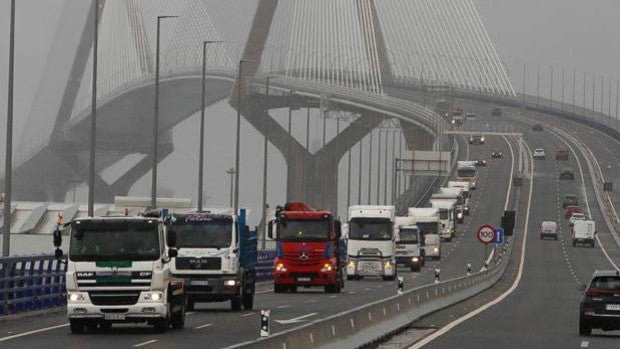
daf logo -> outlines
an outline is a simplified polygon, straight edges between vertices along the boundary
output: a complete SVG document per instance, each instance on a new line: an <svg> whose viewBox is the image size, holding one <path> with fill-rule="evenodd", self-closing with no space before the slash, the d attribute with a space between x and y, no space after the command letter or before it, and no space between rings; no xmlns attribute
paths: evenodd
<svg viewBox="0 0 620 349"><path fill-rule="evenodd" d="M302 252L299 254L299 258L301 261L305 261L309 259L309 256L307 252Z"/></svg>

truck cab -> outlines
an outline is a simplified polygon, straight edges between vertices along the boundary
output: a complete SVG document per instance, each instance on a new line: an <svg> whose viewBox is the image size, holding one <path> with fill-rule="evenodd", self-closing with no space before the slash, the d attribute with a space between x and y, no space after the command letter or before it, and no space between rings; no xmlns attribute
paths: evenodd
<svg viewBox="0 0 620 349"><path fill-rule="evenodd" d="M470 185L469 181L449 181L447 187L448 188L459 188L463 191L461 193L463 201L461 205L462 209L464 215L470 215L470 202L471 198Z"/></svg>
<svg viewBox="0 0 620 349"><path fill-rule="evenodd" d="M355 205L348 208L348 238L347 253L348 257L347 272L347 279L360 279L366 276L378 276L386 280L395 280L397 273L396 267L394 235L395 229L395 206L388 206Z"/></svg>
<svg viewBox="0 0 620 349"><path fill-rule="evenodd" d="M439 209L435 208L408 208L408 216L413 217L414 222L421 232L424 237L425 243L425 254L426 258L441 259L441 244L440 233L441 229Z"/></svg>
<svg viewBox="0 0 620 349"><path fill-rule="evenodd" d="M231 209L224 209L220 213L212 212L179 214L173 214L166 224L169 230L175 233L177 238L178 255L171 264L171 270L174 276L185 280L187 296L187 309L194 309L195 303L202 302L217 302L230 301L232 310L237 311L244 309L251 310L253 306L255 286L257 251L257 231L251 231L246 224L246 209L241 209L239 215L233 215Z"/></svg>
<svg viewBox="0 0 620 349"><path fill-rule="evenodd" d="M330 211L316 210L310 208L304 203L292 202L277 210L275 220L269 222L268 233L269 237L276 240L276 257L273 278L275 294L287 291L295 292L298 286L308 287L321 286L328 293L339 293L344 286L344 268L346 259L344 255L345 251L341 239L341 224Z"/></svg>
<svg viewBox="0 0 620 349"><path fill-rule="evenodd" d="M456 234L456 223L459 218L458 214L460 213L460 219L464 218L462 212L457 212L457 199L442 199L432 198L430 201L431 207L439 210L439 218L441 226L440 234L440 238L445 241L450 242Z"/></svg>
<svg viewBox="0 0 620 349"><path fill-rule="evenodd" d="M595 221L591 220L577 220L574 224L572 229L573 237L573 246L582 245L587 245L591 247L595 247L596 229L595 225Z"/></svg>
<svg viewBox="0 0 620 349"><path fill-rule="evenodd" d="M408 222L403 222L403 224L398 224L395 242L396 252L396 264L408 267L413 271L420 271L421 267L425 265L424 246L424 240L418 227ZM397 217L397 224L399 218L411 219L411 217Z"/></svg>
<svg viewBox="0 0 620 349"><path fill-rule="evenodd" d="M162 219L158 215L147 217L93 217L76 219L65 225L59 224L54 234L54 242L57 258L62 258L63 253L61 249L63 231L68 234L70 239L67 260L66 285L67 293L67 312L71 332L75 334L83 333L85 329L94 330L98 327L109 328L116 323L146 323L154 326L157 332L166 332L169 327L180 328L184 326L186 297L183 280L175 279L171 272L171 260L177 253L174 233L166 235Z"/></svg>

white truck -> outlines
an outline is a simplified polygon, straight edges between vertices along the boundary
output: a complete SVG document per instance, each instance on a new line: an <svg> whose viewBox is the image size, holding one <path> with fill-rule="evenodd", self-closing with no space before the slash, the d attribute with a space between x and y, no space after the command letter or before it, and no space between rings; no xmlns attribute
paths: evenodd
<svg viewBox="0 0 620 349"><path fill-rule="evenodd" d="M169 327L184 328L186 295L184 289L184 281L172 277L170 260L177 255L176 244L174 233L166 234L163 222L158 212L142 217L93 217L76 219L64 225L60 221L53 235L56 258L62 258L62 231L68 231L70 241L67 259L66 285L67 295L67 311L71 333L78 334L83 333L85 329L110 328L113 323L146 323L154 326L157 332L166 332Z"/></svg>
<svg viewBox="0 0 620 349"><path fill-rule="evenodd" d="M397 229L395 242L396 252L396 264L408 267L413 271L420 271L421 267L425 265L424 250L424 240L421 233L418 228L413 222L413 217L406 216L402 217L396 217L396 223Z"/></svg>
<svg viewBox="0 0 620 349"><path fill-rule="evenodd" d="M397 273L396 267L394 235L395 226L395 206L388 206L355 205L348 208L347 254L347 280L360 279L366 276L380 276L385 280L395 280Z"/></svg>
<svg viewBox="0 0 620 349"><path fill-rule="evenodd" d="M445 241L450 242L456 234L456 225L457 213L456 211L457 203L456 199L433 199L433 197L430 201L431 207L434 208L439 209L439 216L441 227L440 234L440 238Z"/></svg>
<svg viewBox="0 0 620 349"><path fill-rule="evenodd" d="M457 181L466 181L469 183L469 187L470 191L476 189L477 185L477 171L475 165L475 161L457 161L457 165L456 178Z"/></svg>
<svg viewBox="0 0 620 349"><path fill-rule="evenodd" d="M171 270L174 276L185 280L187 297L187 310L193 310L196 302L219 302L230 301L231 309L235 311L252 310L254 301L257 257L257 232L249 229L246 223L246 209L241 209L238 215L232 215L233 209L213 210L202 213L172 214L167 226L174 232L177 238L178 255L171 263Z"/></svg>
<svg viewBox="0 0 620 349"><path fill-rule="evenodd" d="M572 230L573 236L573 246L577 246L577 244L585 245L589 245L591 247L595 247L595 236L596 232L595 221L591 220L575 220Z"/></svg>
<svg viewBox="0 0 620 349"><path fill-rule="evenodd" d="M441 250L440 237L439 235L441 230L439 209L435 208L408 208L408 216L413 217L415 225L419 228L424 238L425 244L425 258L441 259Z"/></svg>
<svg viewBox="0 0 620 349"><path fill-rule="evenodd" d="M469 188L469 182L465 181L449 181L447 185L448 188L458 188L462 189L462 193L463 202L461 205L464 215L470 215L470 210L471 192Z"/></svg>

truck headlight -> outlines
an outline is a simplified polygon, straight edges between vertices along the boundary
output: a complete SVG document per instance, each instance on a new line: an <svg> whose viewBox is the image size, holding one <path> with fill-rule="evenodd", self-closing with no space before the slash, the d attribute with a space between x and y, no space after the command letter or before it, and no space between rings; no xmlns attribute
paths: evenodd
<svg viewBox="0 0 620 349"><path fill-rule="evenodd" d="M228 279L224 281L225 286L227 286L232 287L237 285L237 280L233 279Z"/></svg>
<svg viewBox="0 0 620 349"><path fill-rule="evenodd" d="M348 265L347 266L348 269L355 269L355 261L349 261Z"/></svg>
<svg viewBox="0 0 620 349"><path fill-rule="evenodd" d="M433 252L437 252L438 253L439 252L439 248L437 247L433 247Z"/></svg>
<svg viewBox="0 0 620 349"><path fill-rule="evenodd" d="M393 265L392 265L391 261L386 261L384 264L384 268L387 269L391 269Z"/></svg>
<svg viewBox="0 0 620 349"><path fill-rule="evenodd" d="M324 263L323 267L321 268L321 272L331 272L334 268L331 263Z"/></svg>
<svg viewBox="0 0 620 349"><path fill-rule="evenodd" d="M277 262L275 268L276 272L280 272L283 273L287 271L287 270L283 263L281 262Z"/></svg>
<svg viewBox="0 0 620 349"><path fill-rule="evenodd" d="M158 302L163 300L163 293L161 292L145 292L143 295L143 300L147 302Z"/></svg>
<svg viewBox="0 0 620 349"><path fill-rule="evenodd" d="M84 297L83 293L77 292L70 292L67 294L67 298L69 302L81 302L85 301L85 297Z"/></svg>
<svg viewBox="0 0 620 349"><path fill-rule="evenodd" d="M417 257L412 257L412 262L416 263L419 262L420 258L419 260L419 257L415 256Z"/></svg>
<svg viewBox="0 0 620 349"><path fill-rule="evenodd" d="M462 219L463 217L463 213L459 212L458 214L457 212L457 219Z"/></svg>

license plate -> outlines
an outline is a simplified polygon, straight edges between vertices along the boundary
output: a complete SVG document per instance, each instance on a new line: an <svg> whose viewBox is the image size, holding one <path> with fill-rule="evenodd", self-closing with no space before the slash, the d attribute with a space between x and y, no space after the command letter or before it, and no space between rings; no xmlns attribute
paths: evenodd
<svg viewBox="0 0 620 349"><path fill-rule="evenodd" d="M105 314L104 317L105 320L113 320L111 321L118 320L125 320L125 314Z"/></svg>
<svg viewBox="0 0 620 349"><path fill-rule="evenodd" d="M611 311L620 311L620 304L606 304L606 310Z"/></svg>
<svg viewBox="0 0 620 349"><path fill-rule="evenodd" d="M311 281L311 277L299 277L298 276L297 281L302 282L309 282Z"/></svg>
<svg viewBox="0 0 620 349"><path fill-rule="evenodd" d="M208 286L208 281L200 280L192 280L190 284L193 286Z"/></svg>

